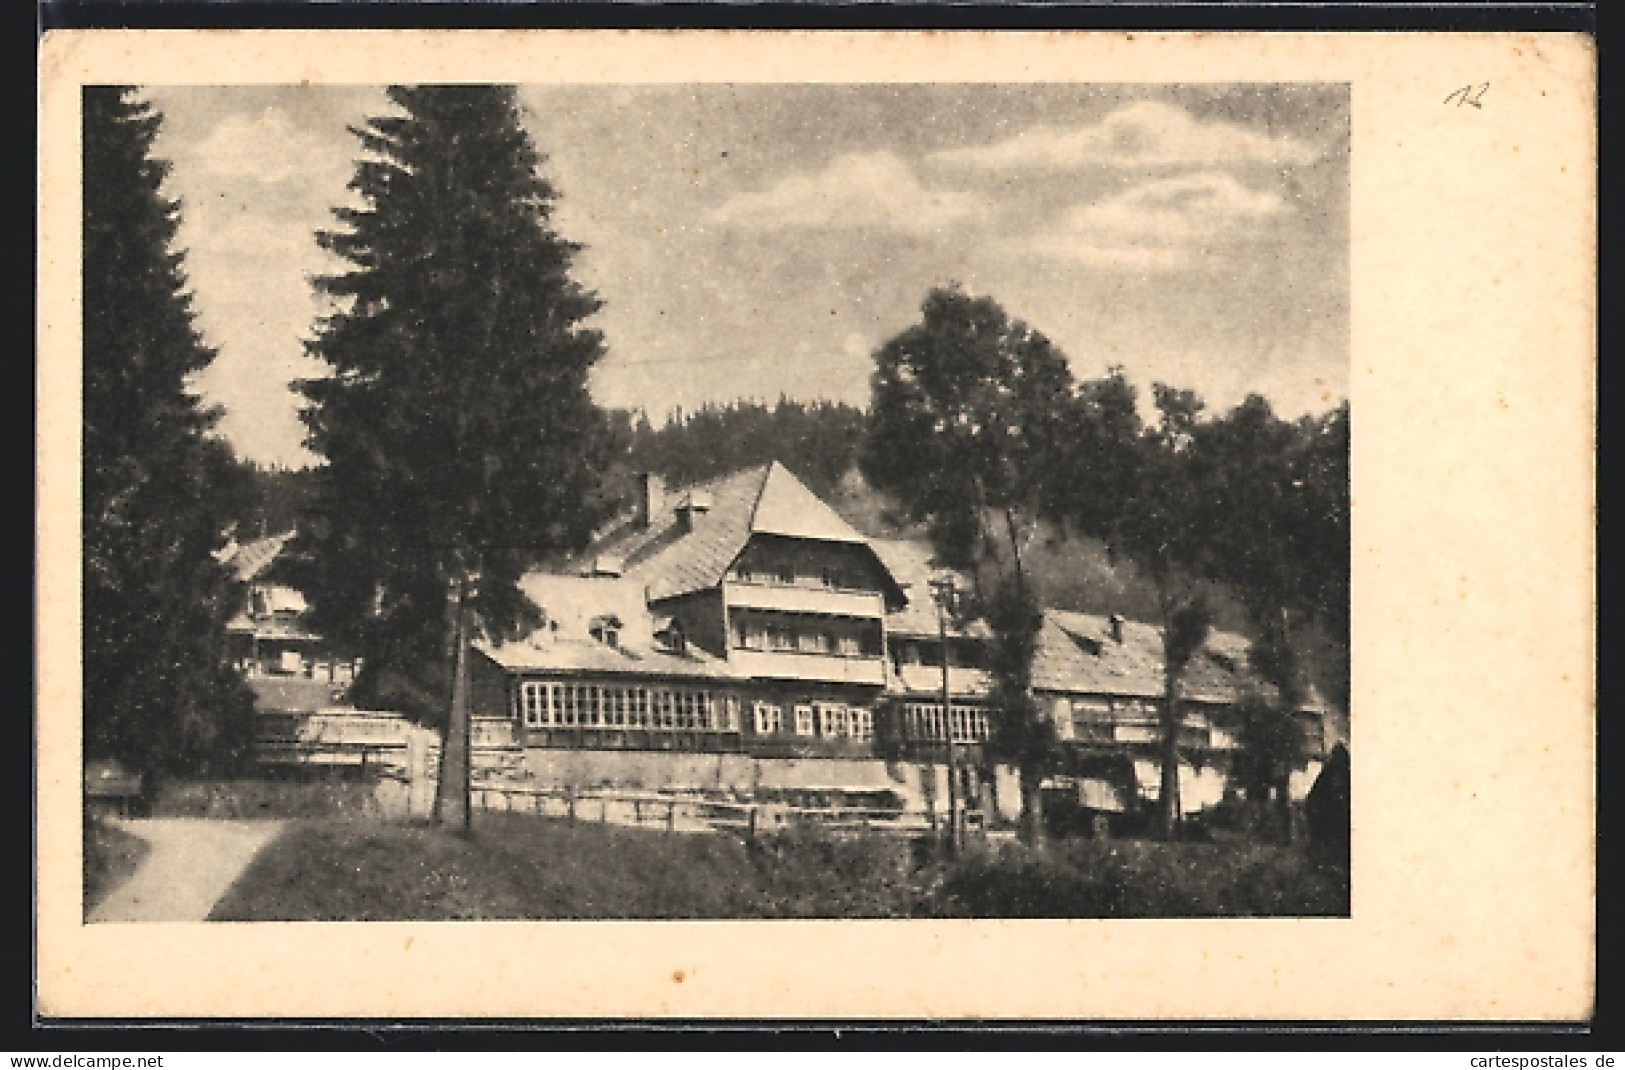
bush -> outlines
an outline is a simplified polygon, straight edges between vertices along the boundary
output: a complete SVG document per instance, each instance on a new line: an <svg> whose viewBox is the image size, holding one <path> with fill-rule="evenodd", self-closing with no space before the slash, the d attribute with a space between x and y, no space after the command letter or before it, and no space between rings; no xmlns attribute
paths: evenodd
<svg viewBox="0 0 1625 1070"><path fill-rule="evenodd" d="M1060 844L1041 854L1015 843L994 852L973 853L947 867L926 909L931 913L958 917L1063 918L1347 915L1347 881L1342 874L1313 865L1299 852L1255 844L1223 844L1083 841Z"/></svg>

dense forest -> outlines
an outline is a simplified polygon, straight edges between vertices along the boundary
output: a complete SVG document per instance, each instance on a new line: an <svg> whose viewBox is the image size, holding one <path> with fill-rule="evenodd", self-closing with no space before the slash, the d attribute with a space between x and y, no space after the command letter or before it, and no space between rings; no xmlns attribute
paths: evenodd
<svg viewBox="0 0 1625 1070"><path fill-rule="evenodd" d="M818 496L829 498L845 475L853 468L864 433L866 417L862 410L846 404L823 401L806 404L781 397L774 406L744 400L725 405L708 404L697 411L672 410L662 427L654 427L644 414L619 413L615 416L625 438L625 463L629 472L657 472L672 486L686 485L777 459L794 473Z"/></svg>

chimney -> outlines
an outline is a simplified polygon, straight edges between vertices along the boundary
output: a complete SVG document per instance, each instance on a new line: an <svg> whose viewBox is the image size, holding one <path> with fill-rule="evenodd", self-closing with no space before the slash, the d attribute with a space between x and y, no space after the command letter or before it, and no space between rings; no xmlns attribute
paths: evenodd
<svg viewBox="0 0 1625 1070"><path fill-rule="evenodd" d="M664 492L663 479L657 474L648 472L638 473L639 494L637 505L637 523L640 528L648 528L652 523L654 517L662 510Z"/></svg>
<svg viewBox="0 0 1625 1070"><path fill-rule="evenodd" d="M1123 629L1125 619L1121 614L1114 614L1110 615L1109 620L1112 637L1114 642L1120 645L1124 642Z"/></svg>

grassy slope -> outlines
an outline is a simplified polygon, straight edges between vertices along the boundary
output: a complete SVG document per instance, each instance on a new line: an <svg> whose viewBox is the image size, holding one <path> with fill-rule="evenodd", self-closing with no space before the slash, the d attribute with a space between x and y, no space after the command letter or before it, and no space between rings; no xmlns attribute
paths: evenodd
<svg viewBox="0 0 1625 1070"><path fill-rule="evenodd" d="M679 835L514 815L481 815L471 841L438 829L349 822L305 822L263 851L210 915L213 920L358 920L859 917L998 916L1108 916L1346 913L1346 883L1313 869L1295 853L1258 845L1083 843L1060 845L1046 860L1033 860L1018 850L967 859L956 865L910 863L904 844L791 837L750 845L728 836Z"/></svg>
<svg viewBox="0 0 1625 1070"><path fill-rule="evenodd" d="M83 864L83 908L86 916L116 888L133 874L150 851L150 846L138 837L98 821L85 821Z"/></svg>

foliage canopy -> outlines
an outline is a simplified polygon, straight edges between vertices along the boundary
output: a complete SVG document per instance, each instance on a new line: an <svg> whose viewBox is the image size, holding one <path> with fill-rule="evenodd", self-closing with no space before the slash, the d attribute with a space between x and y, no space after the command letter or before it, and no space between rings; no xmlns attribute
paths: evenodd
<svg viewBox="0 0 1625 1070"><path fill-rule="evenodd" d="M233 475L230 450L207 434L218 416L187 389L188 378L206 368L216 355L195 331L181 253L174 248L180 207L161 192L168 165L150 156L162 118L128 88L86 87L83 100L83 584L84 745L87 756L118 758L147 773L184 772L231 764L244 747L252 696L226 661L225 625L237 605L228 575L212 555L224 544L229 511L222 491Z"/></svg>
<svg viewBox="0 0 1625 1070"><path fill-rule="evenodd" d="M334 209L342 228L318 234L319 243L351 264L350 271L317 279L319 289L337 300L339 309L322 322L309 350L333 369L330 377L302 382L309 446L328 461L313 518L315 612L322 628L362 650L370 666L358 684L361 695L376 694L386 669L416 680L399 698L410 711L431 722L444 713L449 587L474 573L480 577L473 607L485 631L500 641L535 622L535 612L515 584L537 554L583 544L597 519L592 506L608 440L607 422L588 396L588 373L604 352L601 334L582 325L600 306L568 273L579 246L560 238L550 226L555 190L537 171L542 161L523 127L514 89L500 86L395 86L387 94L401 114L374 117L356 133L363 149L351 185L363 206Z"/></svg>

